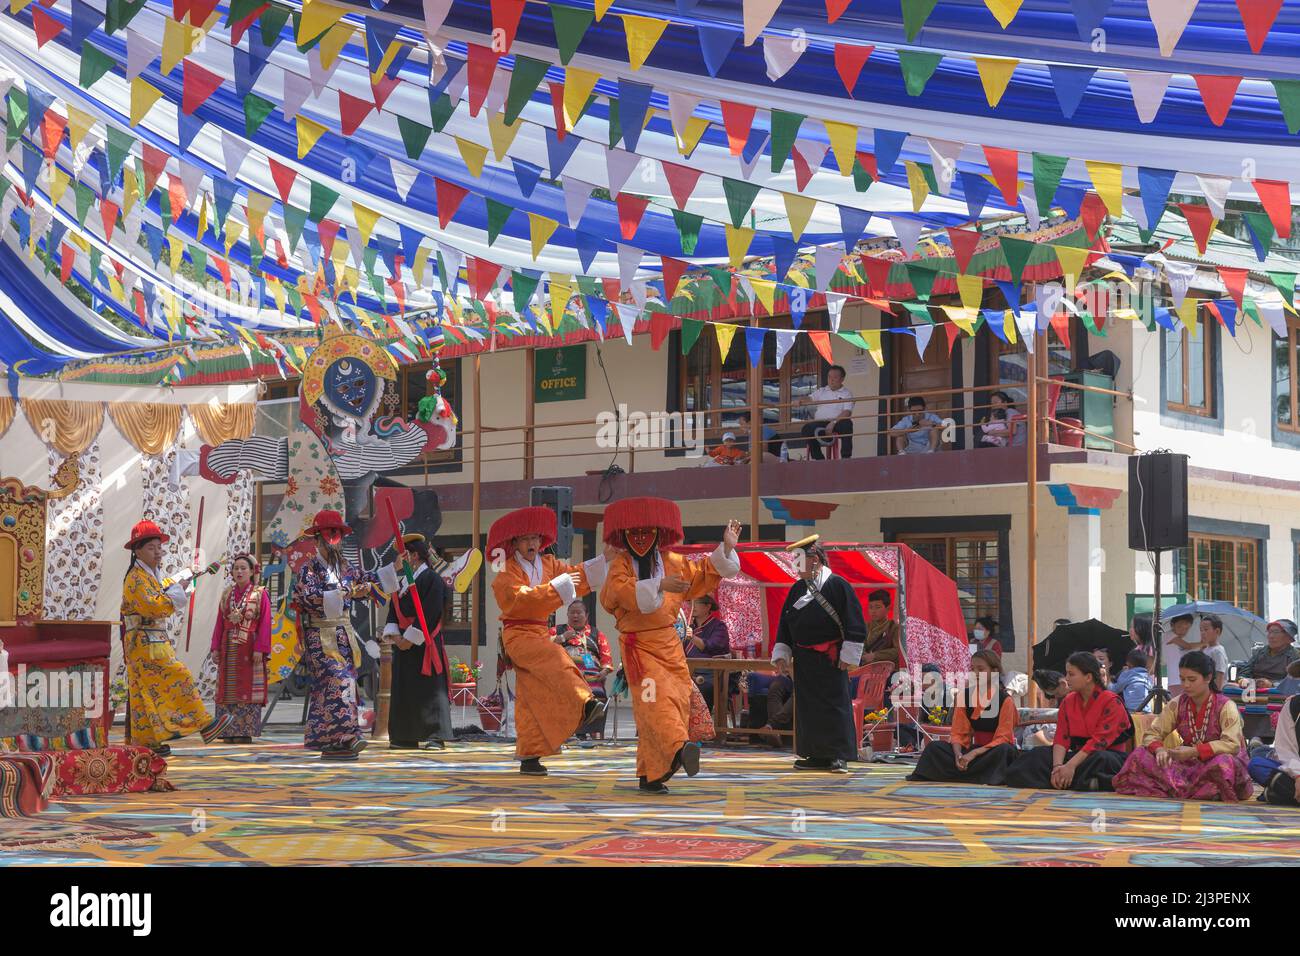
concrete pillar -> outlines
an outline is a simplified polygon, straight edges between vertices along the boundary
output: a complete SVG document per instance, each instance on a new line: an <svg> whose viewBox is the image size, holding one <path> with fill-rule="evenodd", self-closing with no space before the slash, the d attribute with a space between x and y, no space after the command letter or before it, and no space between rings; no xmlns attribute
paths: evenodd
<svg viewBox="0 0 1300 956"><path fill-rule="evenodd" d="M1062 614L1075 622L1092 618L1102 619L1102 573L1104 566L1104 556L1100 541L1100 515L1084 511L1076 512L1072 510L1067 520L1067 572L1068 588L1066 606Z"/></svg>

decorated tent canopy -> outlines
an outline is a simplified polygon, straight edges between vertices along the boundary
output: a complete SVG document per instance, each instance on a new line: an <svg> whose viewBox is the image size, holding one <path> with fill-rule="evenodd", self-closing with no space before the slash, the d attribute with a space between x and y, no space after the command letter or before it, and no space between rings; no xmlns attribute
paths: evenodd
<svg viewBox="0 0 1300 956"><path fill-rule="evenodd" d="M1222 0L1041 0L595 0L393 0L369 4L119 0L14 1L0 24L0 69L8 159L0 185L0 359L21 374L44 374L69 361L133 352L182 381L196 364L189 346L206 341L237 348L248 368L297 373L304 356L290 333L332 323L384 340L396 361L426 358L442 344L509 343L649 332L655 345L680 324L685 348L699 333L690 323L789 314L791 328L747 331L789 347L807 309L826 308L834 331L878 355L879 328L839 329L843 304L866 300L900 317L923 355L933 325L970 335L982 322L1004 337L1042 331L1073 310L1070 294L1087 271L1168 274L1154 235L1171 206L1202 253L1232 200L1241 203L1259 261L1291 239L1290 157L1300 130L1300 8ZM1278 273L1256 310L1293 310L1294 267ZM1176 328L1190 313L1172 280L1170 301L1157 305L1147 327ZM1107 239L1117 221L1133 225L1146 249L1117 258ZM1062 283L1066 305L1043 307L1042 286ZM1222 301L1243 310L1251 296L1234 281Z"/></svg>

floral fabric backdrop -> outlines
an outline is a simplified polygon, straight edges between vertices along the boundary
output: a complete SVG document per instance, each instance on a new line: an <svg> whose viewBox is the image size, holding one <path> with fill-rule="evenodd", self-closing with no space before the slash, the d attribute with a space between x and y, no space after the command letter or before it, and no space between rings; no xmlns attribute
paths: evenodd
<svg viewBox="0 0 1300 956"><path fill-rule="evenodd" d="M266 528L266 540L278 547L285 547L299 537L319 510L330 509L343 513L344 506L341 483L334 465L319 438L304 425L300 424L288 439L288 474L283 501L275 516Z"/></svg>
<svg viewBox="0 0 1300 956"><path fill-rule="evenodd" d="M99 443L95 439L78 458L79 482L75 491L66 498L49 501L47 514L43 617L56 620L77 620L94 619L103 570L103 556L105 551L103 502L101 489L102 471ZM47 450L51 482L66 458L53 448Z"/></svg>

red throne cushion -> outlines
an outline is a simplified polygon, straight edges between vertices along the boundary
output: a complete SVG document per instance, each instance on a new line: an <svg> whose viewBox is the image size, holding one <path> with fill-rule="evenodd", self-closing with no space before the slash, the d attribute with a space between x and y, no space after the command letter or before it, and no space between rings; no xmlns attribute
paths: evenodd
<svg viewBox="0 0 1300 956"><path fill-rule="evenodd" d="M108 746L89 750L64 751L52 754L55 765L54 797L147 792L167 792L176 789L166 778L166 761L144 746Z"/></svg>

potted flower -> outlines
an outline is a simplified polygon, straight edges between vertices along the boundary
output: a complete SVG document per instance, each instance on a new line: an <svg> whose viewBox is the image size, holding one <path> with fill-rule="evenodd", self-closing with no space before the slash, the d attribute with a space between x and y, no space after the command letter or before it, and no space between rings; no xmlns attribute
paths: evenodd
<svg viewBox="0 0 1300 956"><path fill-rule="evenodd" d="M456 657L450 659L450 671L449 676L452 702L467 704L472 700L476 692L478 677L481 670L481 662L477 662L472 665L468 664Z"/></svg>

